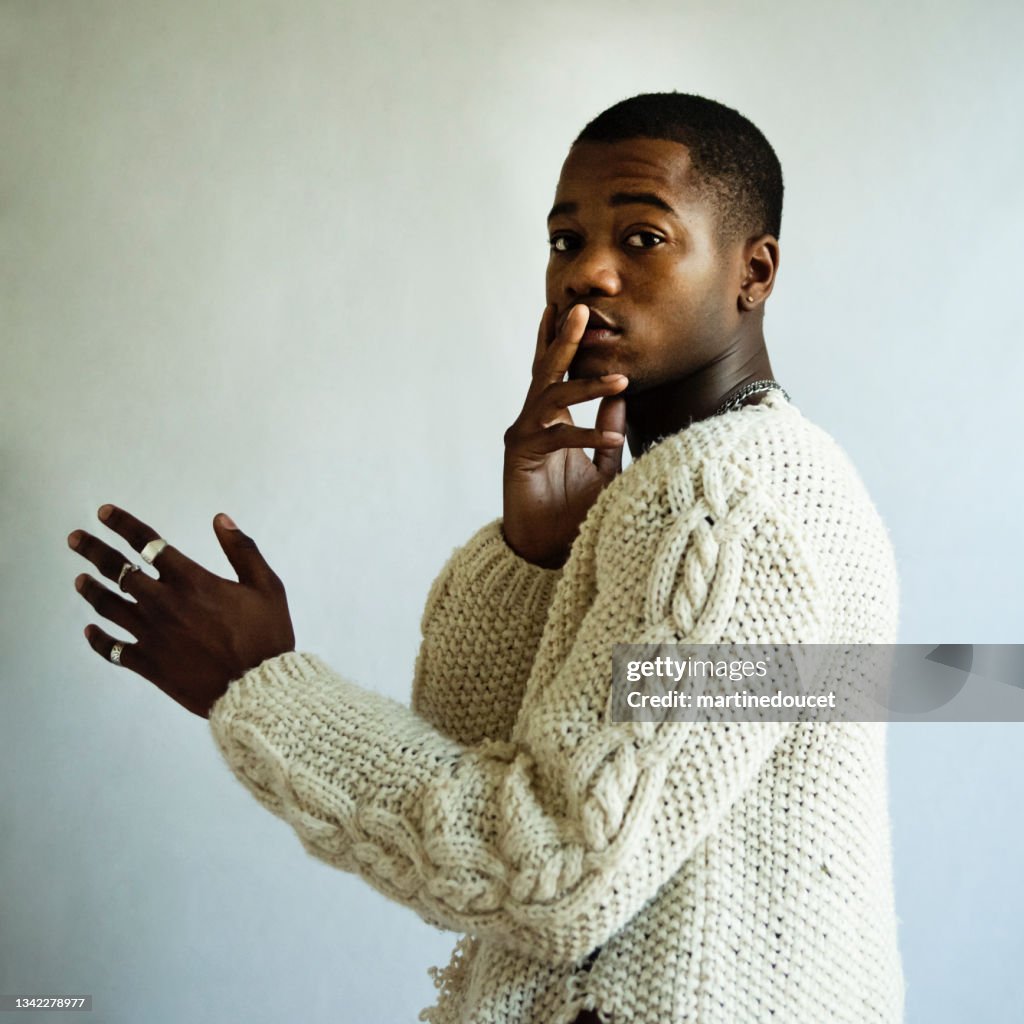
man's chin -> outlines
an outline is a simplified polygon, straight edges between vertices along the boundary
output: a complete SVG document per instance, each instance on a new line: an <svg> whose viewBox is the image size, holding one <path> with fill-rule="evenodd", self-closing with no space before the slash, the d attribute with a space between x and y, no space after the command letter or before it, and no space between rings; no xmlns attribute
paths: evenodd
<svg viewBox="0 0 1024 1024"><path fill-rule="evenodd" d="M578 352L571 362L568 369L568 379L573 380L578 379L597 378L604 375L616 373L627 373L621 367L620 362L612 352L602 352L592 349Z"/></svg>

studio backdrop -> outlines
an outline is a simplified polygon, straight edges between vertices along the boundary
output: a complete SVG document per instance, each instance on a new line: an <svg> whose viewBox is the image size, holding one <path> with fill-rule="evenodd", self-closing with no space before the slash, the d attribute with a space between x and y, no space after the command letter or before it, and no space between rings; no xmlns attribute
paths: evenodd
<svg viewBox="0 0 1024 1024"><path fill-rule="evenodd" d="M82 638L91 613L72 588L81 564L64 541L107 501L128 508L210 569L230 574L210 523L223 510L254 538L287 587L298 641L356 683L408 702L426 592L452 550L501 511L502 436L523 403L544 295L546 217L563 157L583 124L613 102L642 91L695 91L736 108L762 129L781 159L785 181L778 281L766 307L765 334L774 370L796 404L849 452L891 533L902 579L901 641L917 643L1010 643L1020 639L1021 319L1017 273L1022 212L1022 7L1008 3L780 3L761 9L733 2L423 2L10 0L0 5L1 460L0 992L91 993L93 1021L410 1022L435 996L427 967L446 963L455 938L306 854L287 825L264 811L228 772L204 723L138 677L101 661ZM1018 966L1022 957L1020 724L892 725L888 745L896 895L910 1022L1019 1021L1024 1015Z"/></svg>

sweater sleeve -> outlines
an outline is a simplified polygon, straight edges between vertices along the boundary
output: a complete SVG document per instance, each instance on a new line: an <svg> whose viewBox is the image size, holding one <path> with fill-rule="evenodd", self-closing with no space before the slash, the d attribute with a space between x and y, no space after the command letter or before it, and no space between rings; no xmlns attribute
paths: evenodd
<svg viewBox="0 0 1024 1024"><path fill-rule="evenodd" d="M535 566L516 555L504 540L499 518L478 530L469 541L453 553L431 587L421 620L422 639L416 662L412 692L412 709L450 738L470 746L486 738L508 739L541 637L554 590L563 572Z"/></svg>
<svg viewBox="0 0 1024 1024"><path fill-rule="evenodd" d="M267 661L232 683L211 711L210 724L216 743L236 776L263 805L292 825L307 852L340 869L356 873L385 895L413 909L429 924L492 938L522 954L555 962L577 961L623 927L681 866L756 778L793 724L782 721L615 723L608 714L613 643L821 643L825 602L814 566L779 506L754 487L714 485L699 495L688 479L678 486L667 515L640 499L603 530L599 521L577 539L577 572L596 576L594 599L579 614L579 626L541 645L513 739L459 743L398 702L353 685L311 654L292 652ZM568 619L569 594L554 610Z"/></svg>

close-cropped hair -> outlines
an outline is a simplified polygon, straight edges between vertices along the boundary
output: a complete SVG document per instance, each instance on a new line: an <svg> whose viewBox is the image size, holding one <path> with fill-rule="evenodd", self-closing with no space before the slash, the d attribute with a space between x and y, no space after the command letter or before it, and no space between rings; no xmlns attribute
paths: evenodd
<svg viewBox="0 0 1024 1024"><path fill-rule="evenodd" d="M617 142L637 138L668 140L687 146L691 165L690 184L700 198L715 210L717 239L720 250L765 234L780 236L783 195L782 169L774 150L760 130L738 111L706 97L678 92L640 94L618 102L590 121L573 142Z"/></svg>

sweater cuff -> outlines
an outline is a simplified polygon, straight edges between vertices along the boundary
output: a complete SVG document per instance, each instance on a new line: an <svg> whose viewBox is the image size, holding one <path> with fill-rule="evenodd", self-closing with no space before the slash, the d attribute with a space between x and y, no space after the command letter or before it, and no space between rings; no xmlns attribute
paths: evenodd
<svg viewBox="0 0 1024 1024"><path fill-rule="evenodd" d="M504 538L502 527L503 520L499 517L478 530L466 543L453 554L450 565L453 584L469 584L466 591L493 595L497 606L512 611L529 620L549 606L553 591L563 574L563 568L550 569L532 564L513 551ZM431 609L425 608L424 617L429 620ZM462 592L462 586L453 586L455 592Z"/></svg>
<svg viewBox="0 0 1024 1024"><path fill-rule="evenodd" d="M236 776L269 808L279 814L283 812L274 774L287 758L295 730L294 714L297 704L315 702L318 683L322 680L324 665L314 656L295 650L268 659L230 683L227 689L211 707L208 721L216 745ZM335 712L339 704L332 702Z"/></svg>
<svg viewBox="0 0 1024 1024"><path fill-rule="evenodd" d="M294 650L267 659L230 683L226 691L211 707L209 717L211 726L221 723L228 717L239 712L246 704L247 699L251 699L265 689L269 689L272 697L274 689L283 686L291 689L307 680L314 680L321 666L319 659L314 655Z"/></svg>
<svg viewBox="0 0 1024 1024"><path fill-rule="evenodd" d="M399 788L387 780L388 771L399 762L403 778L424 785L438 772L438 764L456 759L463 749L396 700L343 679L316 655L298 650L272 657L229 684L210 710L210 729L218 749L232 772L262 805L297 828L308 841L325 826L324 814L346 820L366 790ZM346 870L358 870L356 864L340 863Z"/></svg>
<svg viewBox="0 0 1024 1024"><path fill-rule="evenodd" d="M287 800L295 785L294 773L301 768L315 787L328 782L347 780L343 787L354 799L367 764L355 758L358 765L336 762L337 751L351 750L366 753L366 721L389 722L389 733L376 737L375 744L421 745L427 732L445 748L445 754L458 752L459 746L442 738L404 706L384 695L364 689L340 676L312 653L293 651L268 659L232 682L210 710L209 724L215 743L235 775L262 803L279 816L287 816L287 804L301 805L304 801L295 793Z"/></svg>

